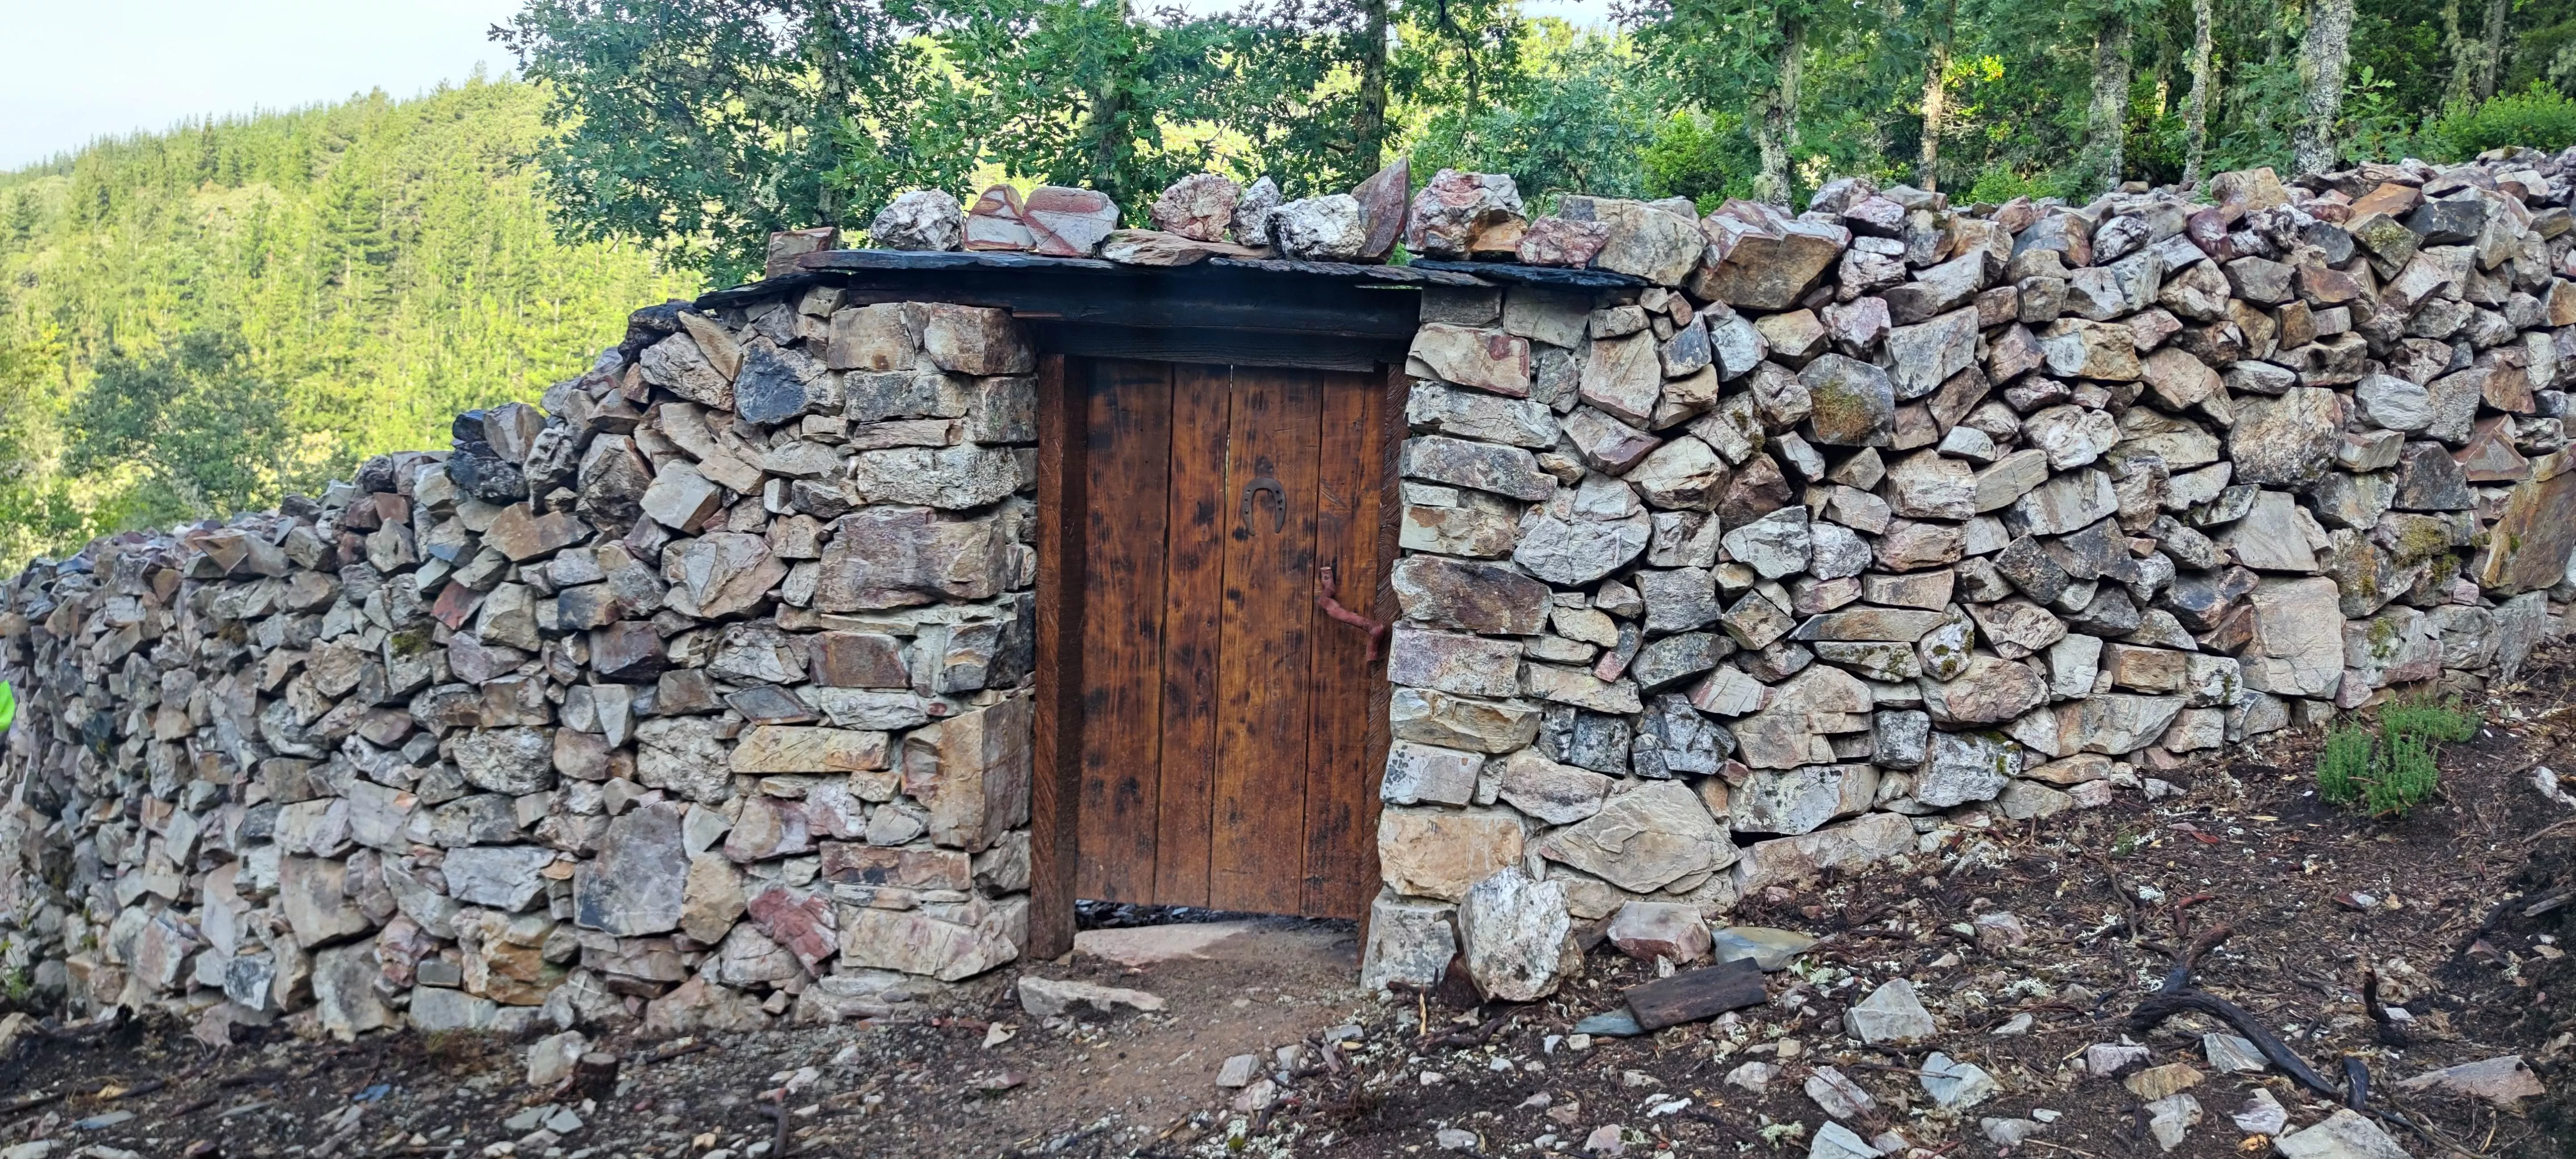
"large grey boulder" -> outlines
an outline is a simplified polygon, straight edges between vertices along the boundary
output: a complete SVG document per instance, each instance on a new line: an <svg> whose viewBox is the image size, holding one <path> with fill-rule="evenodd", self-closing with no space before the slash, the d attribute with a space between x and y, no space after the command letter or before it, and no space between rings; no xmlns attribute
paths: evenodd
<svg viewBox="0 0 2576 1159"><path fill-rule="evenodd" d="M1533 1002L1554 992L1561 980L1579 965L1580 951L1573 939L1562 882L1533 881L1514 865L1470 885L1457 909L1457 925L1468 975L1488 1001Z"/></svg>
<svg viewBox="0 0 2576 1159"><path fill-rule="evenodd" d="M959 249L966 215L955 197L943 190L916 190L897 195L873 217L869 229L870 242L877 248L897 250L944 251Z"/></svg>
<svg viewBox="0 0 2576 1159"><path fill-rule="evenodd" d="M1348 262L1362 256L1368 239L1365 217L1359 202L1348 194L1334 194L1288 202L1272 213L1267 224L1272 240L1285 255L1300 261Z"/></svg>
<svg viewBox="0 0 2576 1159"><path fill-rule="evenodd" d="M2020 746L2001 734L1990 732L1934 732L1931 737L1928 759L1917 776L1915 798L1925 805L1944 808L1972 801L1993 799L2021 771L2023 760Z"/></svg>
<svg viewBox="0 0 2576 1159"><path fill-rule="evenodd" d="M1893 436L1896 389L1893 380L1880 368L1839 354L1825 354L1808 363L1796 378L1811 400L1808 417L1810 441L1824 445L1861 447L1888 445Z"/></svg>
<svg viewBox="0 0 2576 1159"><path fill-rule="evenodd" d="M2312 485L2334 466L2348 405L2336 391L2317 387L2298 387L2273 398L2251 398L2240 401L2237 420L2228 433L2227 448L2237 482L2296 490Z"/></svg>
<svg viewBox="0 0 2576 1159"><path fill-rule="evenodd" d="M1457 949L1453 904L1383 893L1372 904L1368 943L1363 956L1361 979L1362 989L1384 989L1397 982L1426 987L1437 984Z"/></svg>
<svg viewBox="0 0 2576 1159"><path fill-rule="evenodd" d="M1722 868L1736 860L1736 850L1704 803L1686 786L1676 781L1651 781L1609 799L1599 812L1579 824L1548 834L1536 847L1540 856L1603 878L1622 889L1638 893L1653 892L1686 877Z"/></svg>
<svg viewBox="0 0 2576 1159"><path fill-rule="evenodd" d="M678 929L683 913L684 887L690 876L690 859L682 837L683 807L666 802L635 808L609 822L596 858L578 864L574 880L574 912L576 924L622 937L648 936Z"/></svg>

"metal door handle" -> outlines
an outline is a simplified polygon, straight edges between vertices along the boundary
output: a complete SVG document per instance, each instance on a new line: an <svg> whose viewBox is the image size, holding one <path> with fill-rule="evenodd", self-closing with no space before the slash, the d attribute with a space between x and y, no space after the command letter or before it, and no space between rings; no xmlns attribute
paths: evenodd
<svg viewBox="0 0 2576 1159"><path fill-rule="evenodd" d="M1246 486L1242 494L1239 517L1248 528L1251 522L1257 496L1267 491L1272 501L1274 512L1274 532L1284 530L1286 507L1284 488L1276 479L1265 476L1256 478Z"/></svg>
<svg viewBox="0 0 2576 1159"><path fill-rule="evenodd" d="M1364 663L1374 663L1378 657L1379 642L1390 630L1390 625L1370 618L1347 608L1338 601L1334 564L1325 564L1317 570L1317 605L1331 618L1366 630L1368 645Z"/></svg>

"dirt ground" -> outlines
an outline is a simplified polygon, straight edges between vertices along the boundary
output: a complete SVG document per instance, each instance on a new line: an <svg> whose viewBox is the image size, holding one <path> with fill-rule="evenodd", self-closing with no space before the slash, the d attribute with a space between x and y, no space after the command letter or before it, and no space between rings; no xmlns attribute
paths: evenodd
<svg viewBox="0 0 2576 1159"><path fill-rule="evenodd" d="M2557 648L2486 708L2487 730L2444 751L2442 795L2402 821L2375 821L2318 802L2311 772L2316 736L2291 733L2168 773L2183 795L1962 834L1959 841L1841 881L1750 898L1733 919L1825 938L1770 982L1767 1004L1638 1038L1575 1037L1570 1029L1655 973L1603 944L1553 999L1520 1007L1474 1007L1449 992L1378 997L1355 988L1356 932L1349 923L1252 918L1239 925L1111 935L1206 943L1171 959L1135 966L1085 951L1019 972L1150 991L1164 1010L1031 1019L1014 996L1016 972L950 993L935 1017L658 1042L616 1037L595 1045L623 1059L614 1089L534 1091L524 1080L524 1044L465 1036L372 1035L348 1045L250 1037L215 1051L172 1022L45 1028L0 1058L0 1159L145 1156L519 1155L582 1159L622 1156L1427 1156L1447 1149L1481 1154L1804 1155L1829 1117L1804 1088L1829 1064L1873 1104L1842 1121L1860 1137L1928 1156L2158 1156L2138 1097L2119 1080L2144 1065L2188 1064L2200 1113L2173 1156L2262 1155L2270 1146L2230 1121L2258 1088L2284 1106L2292 1129L2314 1125L2340 1104L2279 1072L2224 1073L2205 1057L2201 1034L2227 1028L2195 1013L2134 1036L2152 1055L2107 1078L2085 1072L2085 1047L2123 1041L2131 1010L2163 981L2175 951L2223 924L2232 932L2199 962L2197 985L2246 1009L2340 1092L2348 1056L2368 1070L2367 1113L2413 1156L2576 1158L2576 902L2547 904L2576 890L2576 814L2533 788L2534 766L2576 771L2576 649ZM1937 1022L1933 1040L1902 1048L1865 1048L1842 1031L1843 1010L1897 977L1910 979ZM2510 1054L2523 1057L2547 1093L2511 1106L2398 1084L2415 1073ZM2002 1089L1972 1109L1935 1107L1917 1076L1932 1051L1984 1068ZM1258 1054L1273 1098L1261 1109L1213 1081L1225 1058ZM2384 1031L2362 1002L2366 969L2385 1003L2412 1016ZM1726 1080L1749 1061L1778 1068L1760 1090ZM1104 908L1090 924L1123 927L1149 915Z"/></svg>

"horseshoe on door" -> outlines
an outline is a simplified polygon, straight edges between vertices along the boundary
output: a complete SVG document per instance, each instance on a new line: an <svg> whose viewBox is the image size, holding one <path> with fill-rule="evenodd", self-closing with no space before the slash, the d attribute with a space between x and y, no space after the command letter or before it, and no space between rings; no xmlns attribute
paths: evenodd
<svg viewBox="0 0 2576 1159"><path fill-rule="evenodd" d="M1274 518L1274 532L1284 530L1286 507L1284 488L1274 477L1262 476L1254 479L1243 490L1240 505L1240 518L1248 528L1251 524L1257 497L1266 491L1272 502Z"/></svg>

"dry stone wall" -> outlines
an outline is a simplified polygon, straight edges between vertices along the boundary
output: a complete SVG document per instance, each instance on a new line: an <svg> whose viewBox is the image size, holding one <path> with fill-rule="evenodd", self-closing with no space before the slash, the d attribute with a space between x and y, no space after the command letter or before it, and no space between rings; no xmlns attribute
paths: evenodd
<svg viewBox="0 0 2576 1159"><path fill-rule="evenodd" d="M2473 695L2562 628L2576 508L2564 423L2576 362L2569 156L2506 151L2465 166L2379 165L2284 186L2268 170L2219 175L2209 202L2132 189L2092 203L1951 207L1937 194L1837 181L1804 212L1567 197L1533 220L1507 177L1440 172L1408 202L1401 163L1351 192L1281 204L1274 186L1188 178L1155 204L1156 230L1116 230L1117 208L1081 189L904 194L875 223L876 243L1185 265L1220 257L1491 259L1492 289L1426 288L1412 346L1385 768L1380 863L1363 980L1431 982L1461 952L1480 987L1504 999L1544 995L1578 962L1576 926L1608 919L1623 945L1705 946L1705 924L1746 895L1877 862L1973 856L1980 828L2158 794L2188 755L2416 690ZM928 302L858 305L798 279L742 307L639 311L622 343L542 401L460 415L450 451L382 456L320 497L218 525L108 538L0 584L0 658L23 706L0 760L0 973L81 1009L164 1007L208 1034L282 1018L312 1033L638 1023L665 1032L880 1014L1015 959L1027 942L1033 738L1036 396L1032 348L1007 311ZM808 230L777 240L773 274L832 239ZM1623 289L1574 289L1548 266L1616 272Z"/></svg>
<svg viewBox="0 0 2576 1159"><path fill-rule="evenodd" d="M341 1036L403 1021L427 1030L639 1022L666 1031L884 1013L936 986L1013 960L1026 940L1031 775L1035 393L1032 350L1006 312L942 304L844 305L832 288L735 311L644 310L588 374L547 391L543 410L518 403L458 417L452 451L381 456L316 500L173 535L124 534L28 570L5 587L6 661L23 709L8 744L0 868L7 971L80 1009L166 1007L209 1028L287 1018Z"/></svg>
<svg viewBox="0 0 2576 1159"><path fill-rule="evenodd" d="M1934 193L1839 180L1800 214L1734 201L1701 219L1690 205L1563 198L1554 217L1486 216L1450 247L1546 257L1637 275L1642 289L1579 293L1532 284L1427 292L1415 345L1392 656L1392 735L1378 836L1386 887L1373 912L1366 978L1432 984L1457 952L1488 994L1527 999L1554 987L1571 925L1611 917L1638 930L1697 927L1749 893L1887 859L1956 857L1981 827L2169 792L2159 775L2197 752L2367 705L2409 688L2472 696L2561 628L2576 499L2564 424L2576 352L2568 194L2576 158L2508 150L2467 166L2378 165L2285 187L2268 169L2219 175L2211 203L2135 188L2082 207L2027 203L1955 209ZM1481 186L1443 173L1423 198Z"/></svg>

